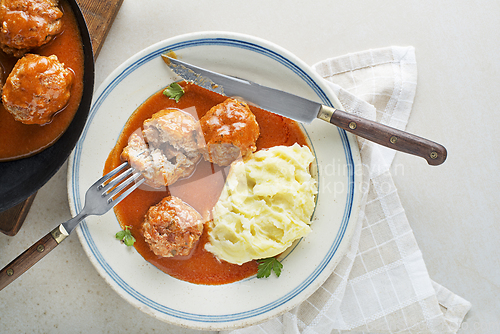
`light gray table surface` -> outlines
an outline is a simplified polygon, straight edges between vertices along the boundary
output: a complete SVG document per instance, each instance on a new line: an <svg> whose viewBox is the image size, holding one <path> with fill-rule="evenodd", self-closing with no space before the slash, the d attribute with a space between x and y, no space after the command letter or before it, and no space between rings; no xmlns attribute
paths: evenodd
<svg viewBox="0 0 500 334"><path fill-rule="evenodd" d="M249 34L269 40L289 50L310 65L324 59L364 50L394 45L415 47L418 70L417 92L407 130L444 144L448 150L448 159L441 167L430 167L421 159L398 153L393 164L393 175L405 210L423 254L431 278L471 302L472 306L459 333L500 333L500 229L497 225L500 220L499 126L500 84L500 2L484 0L474 2L459 0L343 1L238 1L203 1L125 0L108 35L96 64L96 87L121 63L137 52L159 41L181 34L200 31L228 31ZM113 333L117 332L144 333L193 333L197 331L176 327L152 318L127 303L112 290L98 274L86 256L76 235L72 235L46 258L0 293L0 333ZM65 166L39 191L25 223L15 237L0 235L0 267L4 265L58 224L70 218L67 195Z"/></svg>

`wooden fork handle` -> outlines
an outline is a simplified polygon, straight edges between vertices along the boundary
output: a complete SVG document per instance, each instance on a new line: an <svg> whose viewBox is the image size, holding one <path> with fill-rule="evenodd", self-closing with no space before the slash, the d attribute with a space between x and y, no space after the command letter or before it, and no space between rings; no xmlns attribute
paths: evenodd
<svg viewBox="0 0 500 334"><path fill-rule="evenodd" d="M25 272L45 256L58 245L61 241L65 239L66 235L61 233L60 225L39 240L6 266L0 271L0 291Z"/></svg>
<svg viewBox="0 0 500 334"><path fill-rule="evenodd" d="M424 138L372 121L366 119L343 111L325 106L323 106L318 117L331 123L345 130L361 137L392 149L421 157L427 160L429 165L440 165L446 160L447 154L446 148L439 144Z"/></svg>

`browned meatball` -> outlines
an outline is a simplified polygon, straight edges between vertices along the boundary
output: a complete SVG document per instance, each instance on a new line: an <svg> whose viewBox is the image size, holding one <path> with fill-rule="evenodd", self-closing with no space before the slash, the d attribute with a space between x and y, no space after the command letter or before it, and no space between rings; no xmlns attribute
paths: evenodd
<svg viewBox="0 0 500 334"><path fill-rule="evenodd" d="M259 127L253 114L246 103L229 98L223 102L213 107L200 119L200 123L206 142L206 147L201 149L204 159L219 165L224 166L228 165L235 160L257 150L255 144L259 134Z"/></svg>
<svg viewBox="0 0 500 334"><path fill-rule="evenodd" d="M66 69L59 61L55 55L47 57L31 54L29 54L18 60L8 77L2 90L2 101L4 106L12 115L16 120L26 124L44 124L50 122L54 114L64 108L69 101L71 86L73 79L73 73L70 69Z"/></svg>
<svg viewBox="0 0 500 334"><path fill-rule="evenodd" d="M183 256L189 255L203 232L203 221L201 216L197 211L177 197L171 196L167 196L159 203L148 210L142 227L145 240L156 255L163 257L171 257L176 255Z"/></svg>
<svg viewBox="0 0 500 334"><path fill-rule="evenodd" d="M6 109L13 115L16 120L26 124L44 124L50 122L53 115L65 107L70 97L70 90L73 79L73 73L70 69L66 69L63 64L59 62L57 56L46 57L32 54L29 54L18 60L6 81L2 91L2 101Z"/></svg>
<svg viewBox="0 0 500 334"><path fill-rule="evenodd" d="M143 123L144 130L134 132L130 137L121 155L122 159L130 162L131 166L140 171L146 179L146 184L155 188L160 188L172 184L181 178L191 175L202 155L198 151L198 141L202 141L201 132L198 124L192 116L178 109L166 109L156 113Z"/></svg>
<svg viewBox="0 0 500 334"><path fill-rule="evenodd" d="M63 14L57 6L58 0L0 0L0 19L1 23L0 36L0 46L5 53L20 57L29 50L43 45L51 40L53 36L61 32L62 28L61 18Z"/></svg>

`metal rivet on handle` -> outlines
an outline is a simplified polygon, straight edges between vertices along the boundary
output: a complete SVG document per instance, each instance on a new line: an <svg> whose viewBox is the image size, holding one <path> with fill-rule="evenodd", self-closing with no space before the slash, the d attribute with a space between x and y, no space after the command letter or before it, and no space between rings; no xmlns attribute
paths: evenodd
<svg viewBox="0 0 500 334"><path fill-rule="evenodd" d="M390 139L390 143L395 144L397 142L398 138L395 136L391 136Z"/></svg>
<svg viewBox="0 0 500 334"><path fill-rule="evenodd" d="M44 245L41 244L36 247L38 248L36 248L39 253L42 253L43 252L45 248L44 249Z"/></svg>
<svg viewBox="0 0 500 334"><path fill-rule="evenodd" d="M14 270L10 268L10 269L7 270L6 273L8 276L12 276L14 274Z"/></svg>
<svg viewBox="0 0 500 334"><path fill-rule="evenodd" d="M436 159L438 157L438 153L434 151L433 150L430 154L430 158L432 159Z"/></svg>
<svg viewBox="0 0 500 334"><path fill-rule="evenodd" d="M356 129L357 125L353 120L352 122L351 122L348 124L349 128L353 130Z"/></svg>

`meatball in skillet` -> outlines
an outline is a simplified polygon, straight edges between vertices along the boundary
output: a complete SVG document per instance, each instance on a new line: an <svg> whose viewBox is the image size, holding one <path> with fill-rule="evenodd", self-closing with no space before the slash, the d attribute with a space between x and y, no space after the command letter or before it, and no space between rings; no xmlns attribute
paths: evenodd
<svg viewBox="0 0 500 334"><path fill-rule="evenodd" d="M59 8L57 0L0 0L0 46L5 53L20 57L29 50L43 45L50 41L53 37L61 32L62 28L61 18L63 14Z"/></svg>
<svg viewBox="0 0 500 334"><path fill-rule="evenodd" d="M203 140L199 129L199 125L192 116L178 109L166 109L156 113L143 123L144 130L134 132L128 140L128 144L124 149L121 156L123 160L129 161L132 167L140 171L146 179L145 183L154 188L159 188L172 184L181 178L191 175L201 157L198 148L199 142Z"/></svg>
<svg viewBox="0 0 500 334"><path fill-rule="evenodd" d="M63 64L59 62L57 56L53 55L48 57L32 54L28 54L22 58L19 59L8 77L2 90L2 101L6 109L13 115L16 120L26 124L44 124L50 122L54 114L64 108L69 100L70 96L70 90L73 79L73 73L70 69L66 69Z"/></svg>
<svg viewBox="0 0 500 334"><path fill-rule="evenodd" d="M166 257L171 257L176 255L183 256L188 256L199 239L203 231L203 221L201 216L197 211L177 197L172 196L168 196L159 203L148 210L142 227L145 240L149 245L151 249L157 256Z"/></svg>
<svg viewBox="0 0 500 334"><path fill-rule="evenodd" d="M229 98L223 102L213 107L200 119L200 123L206 142L206 146L201 149L204 159L221 166L226 166L240 157L243 157L256 150L256 141L259 136L259 127L253 114L246 103Z"/></svg>

